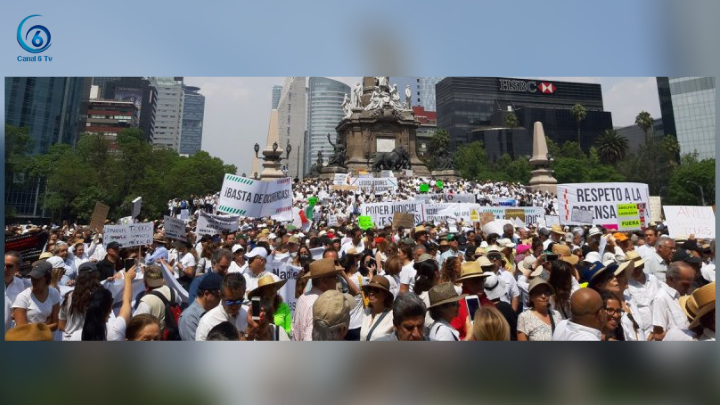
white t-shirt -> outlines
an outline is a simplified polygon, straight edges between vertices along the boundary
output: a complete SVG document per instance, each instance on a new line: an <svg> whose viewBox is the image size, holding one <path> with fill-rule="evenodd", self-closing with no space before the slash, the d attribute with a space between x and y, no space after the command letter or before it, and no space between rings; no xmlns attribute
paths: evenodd
<svg viewBox="0 0 720 405"><path fill-rule="evenodd" d="M15 277L14 276L12 281L5 289L5 295L9 300L12 305L20 292L26 289L26 287L22 279Z"/></svg>
<svg viewBox="0 0 720 405"><path fill-rule="evenodd" d="M125 341L126 329L127 326L124 318L120 317L111 317L106 324L107 336L107 341Z"/></svg>
<svg viewBox="0 0 720 405"><path fill-rule="evenodd" d="M61 297L59 291L51 287L48 288L48 296L44 302L40 302L32 293L32 288L30 287L21 292L17 297L11 308L22 308L27 310L27 317L28 323L44 323L52 314L53 306L59 304L61 301Z"/></svg>
<svg viewBox="0 0 720 405"><path fill-rule="evenodd" d="M196 261L194 256L189 252L188 251L180 260L180 264L184 267L182 268L187 269L187 267L191 267L195 268L196 264ZM176 265L176 270L180 273L181 273L178 269Z"/></svg>
<svg viewBox="0 0 720 405"><path fill-rule="evenodd" d="M247 307L242 305L236 318L232 318L225 310L222 303L207 312L200 319L196 332L196 341L206 341L207 336L211 329L222 322L228 321L234 324L240 333L244 333L247 326Z"/></svg>
<svg viewBox="0 0 720 405"><path fill-rule="evenodd" d="M429 340L434 341L459 341L459 332L452 327L446 320L442 319L437 321L431 326L429 336Z"/></svg>
<svg viewBox="0 0 720 405"><path fill-rule="evenodd" d="M7 332L12 326L12 304L9 299L8 296L5 296L5 332Z"/></svg>
<svg viewBox="0 0 720 405"><path fill-rule="evenodd" d="M400 274L400 284L407 284L409 287L409 292L414 290L415 279L417 272L414 267L414 261L411 261L410 263L402 267Z"/></svg>
<svg viewBox="0 0 720 405"><path fill-rule="evenodd" d="M70 309L72 302L72 293L70 293L64 305L61 306L59 313L59 319L67 321L63 333L62 340L65 341L81 340L81 333L75 333L77 332L81 332L84 325L85 317L85 313L70 313Z"/></svg>
<svg viewBox="0 0 720 405"><path fill-rule="evenodd" d="M350 313L350 319L349 328L350 330L359 328L362 326L363 318L363 312L364 308L363 305L362 294L358 294L354 297L355 301L355 305L351 308ZM357 273L347 278L358 288L367 283L368 281L366 277L362 277L361 273Z"/></svg>

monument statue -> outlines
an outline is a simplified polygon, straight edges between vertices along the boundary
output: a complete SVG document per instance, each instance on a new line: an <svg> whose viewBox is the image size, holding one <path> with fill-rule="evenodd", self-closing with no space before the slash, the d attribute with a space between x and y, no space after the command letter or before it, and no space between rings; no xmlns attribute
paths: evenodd
<svg viewBox="0 0 720 405"><path fill-rule="evenodd" d="M331 141L330 134L327 134L327 138L334 151L328 162L328 167L338 167L347 168L346 163L346 148L344 144L338 140L336 144Z"/></svg>
<svg viewBox="0 0 720 405"><path fill-rule="evenodd" d="M450 170L455 169L451 151L444 146L440 146L437 150L432 152L433 156L433 170Z"/></svg>
<svg viewBox="0 0 720 405"><path fill-rule="evenodd" d="M406 85L406 87L404 91L405 97L405 107L408 111L409 110L411 109L411 101L412 93L409 85Z"/></svg>
<svg viewBox="0 0 720 405"><path fill-rule="evenodd" d="M310 169L309 176L314 177L316 177L320 175L323 167L323 157L322 150L320 150L317 154L317 159L316 163L312 165Z"/></svg>
<svg viewBox="0 0 720 405"><path fill-rule="evenodd" d="M394 84L391 89L390 92L390 97L394 108L399 109L403 109L403 107L401 103L400 102L400 97L399 92L397 88L397 84Z"/></svg>
<svg viewBox="0 0 720 405"><path fill-rule="evenodd" d="M352 110L350 102L350 100L347 93L346 94L345 92L343 101L341 105L345 114L344 118L350 118L352 115Z"/></svg>
<svg viewBox="0 0 720 405"><path fill-rule="evenodd" d="M366 110L373 110L381 107L383 102L381 95L381 94L377 89L375 90L374 90L371 96L370 101L365 109Z"/></svg>
<svg viewBox="0 0 720 405"><path fill-rule="evenodd" d="M389 77L376 77L376 80L377 86L381 88L381 90L384 86L385 88L389 87Z"/></svg>
<svg viewBox="0 0 720 405"><path fill-rule="evenodd" d="M351 104L353 109L360 108L362 108L362 102L361 98L363 93L363 88L361 84L357 82L353 90L353 99Z"/></svg>
<svg viewBox="0 0 720 405"><path fill-rule="evenodd" d="M372 165L372 171L395 170L411 169L411 162L410 155L403 146L398 146L390 152L378 152L368 160L368 166L371 166L370 160L373 160Z"/></svg>

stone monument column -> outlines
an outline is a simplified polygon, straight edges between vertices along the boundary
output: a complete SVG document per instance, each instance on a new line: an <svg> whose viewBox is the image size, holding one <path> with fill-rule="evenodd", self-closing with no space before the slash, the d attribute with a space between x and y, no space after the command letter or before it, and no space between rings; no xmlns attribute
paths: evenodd
<svg viewBox="0 0 720 405"><path fill-rule="evenodd" d="M534 191L538 190L557 194L557 181L553 176L553 172L549 167L550 160L548 156L548 150L543 126L541 122L534 122L533 145L533 155L530 162L534 169L532 172L532 177L529 183L529 188Z"/></svg>

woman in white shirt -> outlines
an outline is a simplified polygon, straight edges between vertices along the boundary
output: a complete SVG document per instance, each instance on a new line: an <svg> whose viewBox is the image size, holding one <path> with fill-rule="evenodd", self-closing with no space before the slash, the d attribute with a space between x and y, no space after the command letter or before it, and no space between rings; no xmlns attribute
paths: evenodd
<svg viewBox="0 0 720 405"><path fill-rule="evenodd" d="M102 288L93 292L90 301L85 317L81 333L81 340L86 341L121 341L125 340L126 329L131 317L132 282L136 276L136 268L134 265L130 270L126 271L124 277L124 285L122 306L117 317L111 317L113 300L111 291Z"/></svg>
<svg viewBox="0 0 720 405"><path fill-rule="evenodd" d="M59 314L59 320L58 329L63 332L62 337L62 341L77 341L81 340L80 333L84 325L86 313L90 304L91 296L95 291L103 288L98 279L98 273L96 265L92 262L80 267L75 289L67 294L61 307Z"/></svg>
<svg viewBox="0 0 720 405"><path fill-rule="evenodd" d="M562 316L558 311L551 308L550 300L554 293L553 287L543 279L539 277L533 277L530 282L528 287L529 299L529 309L521 313L518 318L517 329L517 341L551 341L555 326L562 320Z"/></svg>
<svg viewBox="0 0 720 405"><path fill-rule="evenodd" d="M190 284L195 276L196 258L194 249L192 249L190 244L186 242L178 242L176 245L178 252L179 261L175 264L174 269L179 276L178 281L187 291Z"/></svg>
<svg viewBox="0 0 720 405"><path fill-rule="evenodd" d="M372 341L389 334L394 330L392 309L394 300L394 297L390 291L390 284L387 278L382 276L374 276L370 282L362 287L363 291L368 298L368 307L364 310L360 335L360 341Z"/></svg>
<svg viewBox="0 0 720 405"><path fill-rule="evenodd" d="M430 302L428 309L434 321L430 328L429 336L429 340L434 341L459 341L459 332L450 325L451 320L458 316L459 312L459 301L464 298L467 294L458 295L453 284L449 282L445 282L432 287L429 292Z"/></svg>
<svg viewBox="0 0 720 405"><path fill-rule="evenodd" d="M53 331L57 330L58 322L58 317L61 298L60 294L58 290L50 287L50 283L52 270L52 265L45 260L35 266L31 271L29 275L31 279L32 286L26 289L18 295L12 306L13 310L13 315L17 326L33 323L45 323Z"/></svg>

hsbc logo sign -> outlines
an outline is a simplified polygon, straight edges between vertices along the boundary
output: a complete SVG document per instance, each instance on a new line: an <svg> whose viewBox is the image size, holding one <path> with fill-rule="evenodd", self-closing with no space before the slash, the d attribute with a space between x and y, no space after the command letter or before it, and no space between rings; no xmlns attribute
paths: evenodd
<svg viewBox="0 0 720 405"><path fill-rule="evenodd" d="M541 82L539 86L538 87L540 92L544 94L554 94L557 88L556 87L553 83L545 82Z"/></svg>
<svg viewBox="0 0 720 405"><path fill-rule="evenodd" d="M552 82L539 82L532 80L528 80L499 79L499 91L508 92L534 93L553 94L556 92L557 88Z"/></svg>

